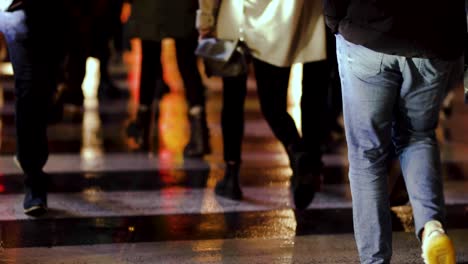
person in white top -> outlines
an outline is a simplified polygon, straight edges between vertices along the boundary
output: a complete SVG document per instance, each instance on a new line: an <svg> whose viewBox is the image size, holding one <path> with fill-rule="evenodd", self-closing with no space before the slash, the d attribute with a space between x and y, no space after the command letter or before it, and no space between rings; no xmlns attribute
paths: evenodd
<svg viewBox="0 0 468 264"><path fill-rule="evenodd" d="M293 173L291 184L295 204L298 209L305 209L313 199L320 177L322 167L320 145L325 135L325 116L328 75L326 59L326 40L324 19L320 0L273 0L269 1L199 0L200 7L197 18L197 27L202 38L216 35L217 38L229 40L240 40L247 46L253 58L258 94L262 112L273 132L283 145L288 153ZM246 92L247 75L242 76L223 78L224 94L222 117L222 125L226 170L224 178L216 185L215 192L219 195L235 199L243 199L239 183L239 173L241 161L241 148L244 126L243 109ZM304 127L303 128L304 138L300 136L293 120L287 111L287 91L291 66L295 63L304 63L303 93L301 102Z"/></svg>

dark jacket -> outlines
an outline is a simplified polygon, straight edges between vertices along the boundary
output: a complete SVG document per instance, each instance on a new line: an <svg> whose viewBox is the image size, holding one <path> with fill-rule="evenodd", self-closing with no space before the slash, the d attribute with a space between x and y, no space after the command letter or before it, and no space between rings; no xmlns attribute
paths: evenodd
<svg viewBox="0 0 468 264"><path fill-rule="evenodd" d="M464 5L464 1L460 0L324 0L324 12L327 24L335 33L339 33L347 40L353 43L364 46L375 51L409 57L415 57L449 59L454 59L462 55L463 51L466 28L466 19Z"/></svg>
<svg viewBox="0 0 468 264"><path fill-rule="evenodd" d="M132 2L132 13L129 21L128 28L130 37L137 37L146 40L160 41L164 38L168 37L175 38L185 38L197 36L197 32L195 26L196 11L198 8L198 0L193 0L126 0L126 2Z"/></svg>

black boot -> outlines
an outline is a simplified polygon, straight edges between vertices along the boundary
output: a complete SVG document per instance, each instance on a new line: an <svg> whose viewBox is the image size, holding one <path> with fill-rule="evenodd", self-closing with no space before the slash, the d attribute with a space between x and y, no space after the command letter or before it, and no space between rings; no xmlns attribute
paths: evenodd
<svg viewBox="0 0 468 264"><path fill-rule="evenodd" d="M293 193L293 197L296 208L300 210L306 209L312 201L315 195L316 190L319 188L320 182L320 173L322 165L320 161L314 161L309 153L303 150L297 145L292 145L287 146L287 151L290 161L291 169L293 170L293 174L291 178L291 189Z"/></svg>
<svg viewBox="0 0 468 264"><path fill-rule="evenodd" d="M184 156L189 157L202 157L203 155L210 154L211 150L209 142L209 132L206 119L206 114L202 107L198 110L192 111L194 108L190 109L189 117L190 127L191 133L189 142L184 150Z"/></svg>
<svg viewBox="0 0 468 264"><path fill-rule="evenodd" d="M138 111L136 120L130 122L127 128L127 136L135 141L138 146L139 146L138 150L145 151L150 151L151 127L151 108L146 106L141 106Z"/></svg>
<svg viewBox="0 0 468 264"><path fill-rule="evenodd" d="M242 200L243 195L241 190L239 181L240 173L240 163L227 163L226 165L224 178L216 184L215 189L215 193L220 196L228 198L234 200Z"/></svg>

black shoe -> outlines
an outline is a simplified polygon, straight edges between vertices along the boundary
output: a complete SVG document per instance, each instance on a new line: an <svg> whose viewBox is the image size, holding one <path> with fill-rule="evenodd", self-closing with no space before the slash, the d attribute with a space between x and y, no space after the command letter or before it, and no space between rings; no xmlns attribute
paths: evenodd
<svg viewBox="0 0 468 264"><path fill-rule="evenodd" d="M138 111L136 120L130 122L127 127L126 131L127 135L130 139L134 140L138 146L138 150L145 151L150 151L151 121L151 114L150 107L141 107Z"/></svg>
<svg viewBox="0 0 468 264"><path fill-rule="evenodd" d="M40 187L25 187L25 195L23 205L25 214L31 216L36 217L44 215L47 211L47 193L46 188Z"/></svg>
<svg viewBox="0 0 468 264"><path fill-rule="evenodd" d="M190 130L191 131L189 143L187 145L184 149L184 157L201 157L211 153L211 149L209 141L209 133L206 119L206 115L203 109L199 113L195 114L189 114Z"/></svg>
<svg viewBox="0 0 468 264"><path fill-rule="evenodd" d="M215 189L215 193L220 196L228 198L234 200L242 200L243 196L242 191L240 187L239 180L240 164L227 164L226 166L224 178L216 184Z"/></svg>
<svg viewBox="0 0 468 264"><path fill-rule="evenodd" d="M290 185L293 195L294 203L297 209L302 210L306 209L312 201L320 184L320 180L321 162L314 162L311 157L307 152L299 150L297 147L290 145L287 150L293 172Z"/></svg>

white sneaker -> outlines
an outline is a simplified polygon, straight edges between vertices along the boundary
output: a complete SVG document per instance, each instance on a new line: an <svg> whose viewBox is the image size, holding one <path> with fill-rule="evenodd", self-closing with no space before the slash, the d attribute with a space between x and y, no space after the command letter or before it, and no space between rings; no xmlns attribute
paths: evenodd
<svg viewBox="0 0 468 264"><path fill-rule="evenodd" d="M456 264L456 257L455 250L453 244L451 240L445 233L440 222L435 220L433 220L426 223L424 228L422 248L422 256L426 264Z"/></svg>

